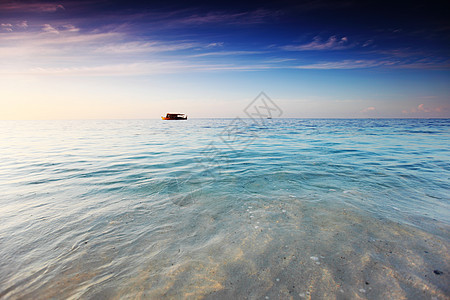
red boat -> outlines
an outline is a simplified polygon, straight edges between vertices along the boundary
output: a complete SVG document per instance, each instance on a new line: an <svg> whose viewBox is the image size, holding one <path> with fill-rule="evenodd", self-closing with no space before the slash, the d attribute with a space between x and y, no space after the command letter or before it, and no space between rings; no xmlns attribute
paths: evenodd
<svg viewBox="0 0 450 300"><path fill-rule="evenodd" d="M162 120L187 120L187 116L186 114L174 113L167 113L165 117L163 116L161 116Z"/></svg>

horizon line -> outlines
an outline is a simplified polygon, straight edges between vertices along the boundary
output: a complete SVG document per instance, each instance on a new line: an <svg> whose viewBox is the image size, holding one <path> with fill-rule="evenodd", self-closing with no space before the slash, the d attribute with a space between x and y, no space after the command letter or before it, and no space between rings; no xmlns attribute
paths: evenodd
<svg viewBox="0 0 450 300"><path fill-rule="evenodd" d="M404 119L415 120L430 120L434 119L441 120L445 120L450 119L450 117L276 117L269 120L282 119L307 119L340 120L391 120L389 119L396 120L394 119L400 120ZM76 118L72 119L0 119L0 121L105 121L124 120L122 121L131 120L159 120L164 121L159 118ZM198 120L203 119L234 119L238 118L243 119L253 119L255 118L236 116L234 117L191 117L186 120L194 119ZM267 121L267 118L262 119ZM168 120L171 121L178 121L176 120Z"/></svg>

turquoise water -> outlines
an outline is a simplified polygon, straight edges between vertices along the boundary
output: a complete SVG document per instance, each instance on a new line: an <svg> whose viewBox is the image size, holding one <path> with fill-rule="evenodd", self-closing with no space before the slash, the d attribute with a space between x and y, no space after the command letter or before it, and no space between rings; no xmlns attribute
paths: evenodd
<svg viewBox="0 0 450 300"><path fill-rule="evenodd" d="M193 119L186 121L137 120L109 121L0 121L0 298L25 299L107 298L111 299L142 298L199 298L302 299L306 298L443 299L450 297L449 280L449 256L450 120L374 120L272 119L258 126L247 120L218 119Z"/></svg>

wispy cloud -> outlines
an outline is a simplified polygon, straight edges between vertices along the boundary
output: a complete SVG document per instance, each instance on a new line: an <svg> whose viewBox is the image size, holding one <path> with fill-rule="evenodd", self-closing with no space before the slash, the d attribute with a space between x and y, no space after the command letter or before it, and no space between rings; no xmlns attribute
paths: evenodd
<svg viewBox="0 0 450 300"><path fill-rule="evenodd" d="M50 47L56 45L66 45L74 47L89 44L98 44L121 39L126 35L116 32L93 32L79 33L81 32L70 30L57 30L51 25L47 26L43 25L41 32L16 32L13 34L6 34L0 35L0 39L2 40L2 47L6 47L20 44L28 47L48 45ZM48 31L52 28L60 33L59 35L51 34L43 30L45 27ZM14 56L14 53L10 54Z"/></svg>
<svg viewBox="0 0 450 300"><path fill-rule="evenodd" d="M325 70L338 69L350 69L376 67L383 63L368 61L356 61L334 62L300 66L296 65L287 65L272 63L259 62L243 64L231 63L219 64L212 61L203 61L201 62L189 60L189 56L182 59L163 59L155 57L153 60L144 60L121 64L89 65L81 67L38 67L23 69L19 71L8 70L4 71L9 74L36 75L53 75L76 76L131 76L170 73L200 72L233 71L259 71L279 69L321 69ZM376 111L375 107L368 107L360 111L360 113L370 113ZM418 111L427 112L423 105L412 111Z"/></svg>
<svg viewBox="0 0 450 300"><path fill-rule="evenodd" d="M208 52L197 54L192 55L189 57L198 57L217 56L232 56L237 55L235 56L244 55L249 55L266 53L266 51L247 51L244 50L240 51L224 51Z"/></svg>
<svg viewBox="0 0 450 300"><path fill-rule="evenodd" d="M417 108L419 110L417 111L426 112L430 112L430 110L424 107L424 104L419 104Z"/></svg>
<svg viewBox="0 0 450 300"><path fill-rule="evenodd" d="M118 64L112 64L97 66L71 67L61 68L51 68L45 67L33 68L17 73L20 74L38 75L77 76L131 76L146 75L168 73L172 73L176 70L179 71L188 67L187 66L177 62L136 62L138 63Z"/></svg>
<svg viewBox="0 0 450 300"><path fill-rule="evenodd" d="M374 40L370 39L366 41L365 41L362 46L363 47L367 47L374 44Z"/></svg>
<svg viewBox="0 0 450 300"><path fill-rule="evenodd" d="M199 43L186 42L168 43L157 41L146 42L138 41L134 41L132 42L117 42L113 43L103 46L101 46L94 50L97 53L117 54L146 53L164 52L191 49L195 47L199 47Z"/></svg>
<svg viewBox="0 0 450 300"><path fill-rule="evenodd" d="M69 63L77 61L84 61L96 55L98 60L106 57L104 52L94 52L99 48L105 45L114 44L124 38L124 34L114 32L98 33L82 33L78 31L76 27L60 28L56 29L53 25L46 24L41 27L40 31L24 31L18 32L0 33L0 55L4 60L5 64L14 65L23 65L23 59L27 57L32 58L34 62L46 65L53 65L56 57L62 63Z"/></svg>
<svg viewBox="0 0 450 300"><path fill-rule="evenodd" d="M13 25L9 23L3 23L0 25L2 30L9 32L12 32L13 30Z"/></svg>
<svg viewBox="0 0 450 300"><path fill-rule="evenodd" d="M206 48L210 48L221 47L224 45L224 42L212 42L214 43L209 43L206 47Z"/></svg>
<svg viewBox="0 0 450 300"><path fill-rule="evenodd" d="M193 63L194 62L172 60L174 61L163 60L159 61L145 61L132 63L116 64L111 64L96 66L72 67L41 67L29 68L18 70L1 70L0 75L28 75L51 76L133 76L174 73L197 72L226 71L252 71L257 70L270 69L270 67L262 65L246 65Z"/></svg>
<svg viewBox="0 0 450 300"><path fill-rule="evenodd" d="M382 68L411 69L436 69L443 70L450 69L450 61L429 61L425 62L418 60L403 61L401 60L392 60L381 58L382 59L358 60L350 60L348 59L339 61L321 62L310 64L304 65L300 65L292 66L292 68L301 69L321 69L325 70L338 69L352 69L373 68L377 68L384 67Z"/></svg>
<svg viewBox="0 0 450 300"><path fill-rule="evenodd" d="M418 57L422 57L427 54L426 52L418 50L418 49L413 50L410 48L392 48L388 49L380 49L368 51L366 52L367 54L378 55L382 55L401 58L415 57L420 56Z"/></svg>
<svg viewBox="0 0 450 300"><path fill-rule="evenodd" d="M53 25L48 24L44 24L42 27L42 30L45 32L56 34L59 34L59 31L52 26Z"/></svg>
<svg viewBox="0 0 450 300"><path fill-rule="evenodd" d="M48 24L44 24L41 29L45 32L51 33L58 34L61 32L78 32L80 29L70 24L66 24L56 27L55 27L52 25Z"/></svg>
<svg viewBox="0 0 450 300"><path fill-rule="evenodd" d="M439 70L449 70L450 68L450 59L438 58L437 59L408 61L397 65L398 68L409 69L420 69Z"/></svg>
<svg viewBox="0 0 450 300"><path fill-rule="evenodd" d="M371 112L373 112L377 109L374 107L368 107L360 111L361 113L365 114Z"/></svg>
<svg viewBox="0 0 450 300"><path fill-rule="evenodd" d="M426 114L424 115L433 114L439 114L444 112L447 111L446 107L441 106L437 107L432 107L432 108L424 106L426 105L422 103L417 106L410 109L406 109L402 111L403 114L408 115L415 115Z"/></svg>
<svg viewBox="0 0 450 300"><path fill-rule="evenodd" d="M282 63L295 61L298 59L292 58L271 58L264 61L267 63Z"/></svg>
<svg viewBox="0 0 450 300"><path fill-rule="evenodd" d="M332 36L327 39L329 40L324 41L317 35L310 43L299 45L289 45L281 47L283 50L292 51L300 51L323 50L340 50L347 49L354 46L348 43L348 38L346 37L339 38L336 36Z"/></svg>
<svg viewBox="0 0 450 300"><path fill-rule="evenodd" d="M22 21L16 24L17 27L25 29L28 28L28 22L26 21Z"/></svg>
<svg viewBox="0 0 450 300"><path fill-rule="evenodd" d="M73 25L69 24L61 26L63 27L65 31L72 32L79 32L77 31L81 30Z"/></svg>
<svg viewBox="0 0 450 300"><path fill-rule="evenodd" d="M262 9L257 10L231 13L227 12L214 11L203 14L196 13L185 16L176 16L168 23L174 25L195 25L215 23L218 24L236 24L240 25L247 24L257 24L266 22L268 19L279 16L280 12Z"/></svg>
<svg viewBox="0 0 450 300"><path fill-rule="evenodd" d="M62 4L45 2L39 3L34 2L29 3L25 2L9 1L5 1L0 4L0 10L7 12L19 12L23 13L24 12L55 12L59 10L66 10Z"/></svg>
<svg viewBox="0 0 450 300"><path fill-rule="evenodd" d="M292 66L293 68L300 69L350 69L367 68L371 68L375 67L392 65L395 63L388 61L366 60L342 60L344 61L322 62L313 64Z"/></svg>
<svg viewBox="0 0 450 300"><path fill-rule="evenodd" d="M203 29L197 34L187 34L175 27L195 26L189 28L189 32L198 33L193 27L201 25L206 28L212 24L216 25L245 24L259 24L279 16L278 12L261 9L251 11L229 12L212 11L204 13L194 9L187 9L166 13L145 11L141 13L135 25L129 22L131 14L119 15L118 20L106 21L105 15L99 14L102 19L98 21L101 27L93 20L88 24L84 23L84 19L52 17L43 22L41 18L29 19L30 25L24 19L29 17L21 16L17 19L6 20L1 24L0 37L0 56L6 60L5 66L23 68L19 71L25 74L98 75L105 76L147 74L171 72L199 71L203 72L216 71L259 71L275 69L319 69L324 70L374 68L380 67L401 68L430 68L439 64L433 61L406 60L398 56L394 58L382 54L367 56L358 56L371 59L337 59L330 61L334 57L324 57L320 51L348 49L360 44L360 50L371 45L373 41L366 38L359 40L367 42L350 42L347 36L332 35L321 38L317 36L306 44L269 47L262 45L247 44L243 47L224 36L202 36ZM37 11L54 12L65 8L58 4L33 2L34 7L9 2L0 6L11 10L22 6L26 10L35 7ZM309 54L306 60L299 56L307 56L295 51L317 51ZM66 1L68 10L74 4ZM157 31L162 28L163 35ZM147 30L151 27L155 32ZM113 64L119 62L124 64Z"/></svg>

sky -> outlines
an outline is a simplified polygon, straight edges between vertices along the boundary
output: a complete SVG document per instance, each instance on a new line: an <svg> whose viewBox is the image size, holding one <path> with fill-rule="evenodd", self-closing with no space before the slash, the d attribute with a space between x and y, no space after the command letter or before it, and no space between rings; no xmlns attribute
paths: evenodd
<svg viewBox="0 0 450 300"><path fill-rule="evenodd" d="M169 1L106 1L102 0L46 1L20 1L0 0L0 119L143 119L158 118L168 112L186 113L191 118L228 117L245 116L244 109L263 90L288 118L450 118L450 5L442 1L338 1L320 0L298 1Z"/></svg>

